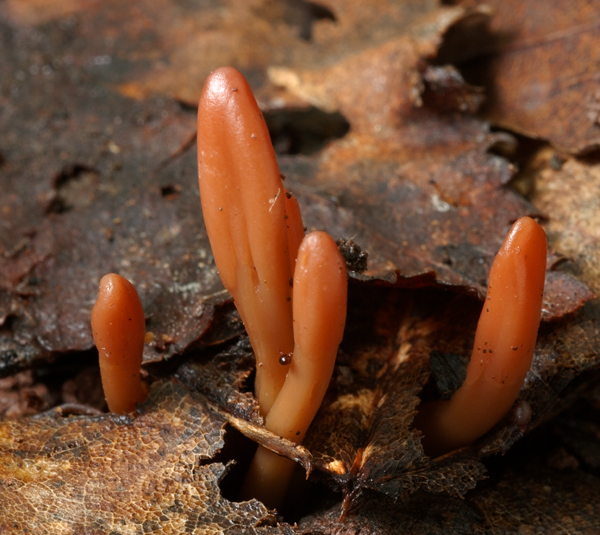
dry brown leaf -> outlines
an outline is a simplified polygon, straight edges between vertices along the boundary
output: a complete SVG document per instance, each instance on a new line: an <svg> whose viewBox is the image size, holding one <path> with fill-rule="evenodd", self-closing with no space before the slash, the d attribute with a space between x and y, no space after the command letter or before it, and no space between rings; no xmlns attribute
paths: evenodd
<svg viewBox="0 0 600 535"><path fill-rule="evenodd" d="M224 419L208 409L202 401L170 382L155 386L140 415L135 419L110 415L95 417L63 417L56 411L34 418L0 423L0 507L0 531L13 534L35 533L53 535L60 533L133 533L153 531L165 534L215 534L241 530L249 534L290 534L289 526L277 526L275 519L259 502L232 503L221 497L218 485L226 470L222 464L206 462L223 447Z"/></svg>
<svg viewBox="0 0 600 535"><path fill-rule="evenodd" d="M491 7L493 11L490 28L492 36L478 46L462 48L470 57L485 55L471 70L479 72L478 80L489 88L485 115L493 123L531 137L547 139L556 147L572 153L584 153L598 148L600 144L600 93L597 86L600 73L600 22L598 6L595 2L560 0L529 0L525 2L518 0L486 0L480 3ZM464 4L470 5L474 2L465 0Z"/></svg>
<svg viewBox="0 0 600 535"><path fill-rule="evenodd" d="M490 133L487 123L455 112L453 102L445 113L434 113L422 105L423 79L429 79L422 63L433 55L443 35L452 26L482 15L479 11L472 12L453 9L438 12L408 28L407 34L344 59L331 67L307 69L273 68L269 72L273 81L283 85L296 96L331 111L341 111L351 124L351 133L329 145L318 155L304 159L297 157L284 160L285 173L298 181L296 191L307 221L317 222L316 228L324 227L334 236L350 236L370 254L369 275L394 281L398 270L404 277L414 277L430 270L443 283L474 287L483 296L491 262L511 224L520 216L536 214L535 209L507 186L515 170L505 159L489 154L490 149L503 141L503 137ZM574 310L593 295L584 285L564 274L548 275L545 297L545 319L557 318ZM302 198L304 192L328 193L335 202ZM463 82L462 91L470 91Z"/></svg>
<svg viewBox="0 0 600 535"><path fill-rule="evenodd" d="M540 491L530 474L514 475L467 494L470 503L443 496L432 509L427 491L455 496L471 490L484 473L483 457L508 450L523 434L564 408L596 381L599 309L583 279L595 289L593 208L585 220L570 213L593 204L593 196L572 195L563 182L570 181L580 195L595 179L593 162L569 160L561 171L543 167L533 206L507 187L515 169L490 149L514 142L471 115L480 103L482 91L466 84L452 67L431 66L446 34L490 18L485 8L439 7L437 2L329 1L323 4L228 0L218 5L170 2L89 2L57 1L42 7L38 0L6 1L0 14L0 103L0 222L0 370L7 374L30 363L91 348L88 318L99 277L113 269L137 282L156 341L146 349L146 362L183 353L187 362L196 354L190 349L228 341L242 329L221 289L199 216L195 177L194 116L172 99L194 104L208 70L230 62L244 70L276 123L315 106L344 114L351 132L312 156L282 156L288 186L299 196L308 226L328 230L336 237L352 238L371 254L368 275L352 283L349 326L328 397L303 447L293 447L264 430L248 385L253 365L245 339L212 357L178 367L178 378L196 395L171 384L158 388L143 414L134 421L107 416L58 419L49 415L2 424L7 463L0 479L25 491L31 458L52 469L30 480L53 486L54 503L33 508L46 530L71 526L100 533L123 532L115 511L138 529L181 530L181 522L196 532L290 533L292 528L277 525L259 504L236 504L220 498L216 485L225 468L208 460L221 448L224 419L243 433L314 470L322 480L346 493L346 500L305 519L298 531L309 533L420 533L426 524L432 533L516 527L512 518L487 511L513 502L507 490L515 477L525 490ZM483 291L491 260L513 220L526 213L546 215L552 244L570 259L561 265L552 254L545 303L545 319L534 363L517 406L494 430L468 449L433 462L425 457L411 419L420 400L457 387L429 368L432 353L447 361L456 378L463 373L480 306L472 290ZM144 429L159 433L157 441L136 450L134 459L152 457L152 470L141 469L138 483L117 462L114 482L156 485L155 501L126 499L114 489L71 514L59 499L73 489L68 480L93 484L89 466L78 453L126 450ZM551 522L577 508L578 489L568 501L539 499L522 517L549 526L541 517L552 506ZM0 499L12 505L20 530L39 492L17 503L6 489ZM579 113L569 124L568 139L594 141ZM553 113L547 123L555 144L565 132L563 114ZM574 478L556 477L563 485L598 484L594 475L578 473ZM399 515L385 495L410 500ZM187 424L205 417L212 423L205 430L194 430ZM590 32L558 35L581 44ZM161 499L172 505L162 519L156 512ZM154 457L158 448L175 462L169 466ZM179 509L173 491L183 490L185 507ZM567 210L555 204L555 191L567 200ZM174 472L178 476L173 488L162 488ZM113 512L97 506L108 496ZM529 420L516 414L523 406L529 409ZM193 493L198 487L208 491L206 500ZM173 373L167 367L152 370L160 375ZM90 435L99 424L106 434Z"/></svg>
<svg viewBox="0 0 600 535"><path fill-rule="evenodd" d="M550 215L547 228L550 247L563 256L561 269L573 271L581 278L587 282L596 293L600 294L600 165L594 160L577 160L570 158L562 162L550 148L540 152L537 157L539 172L532 201L542 212Z"/></svg>

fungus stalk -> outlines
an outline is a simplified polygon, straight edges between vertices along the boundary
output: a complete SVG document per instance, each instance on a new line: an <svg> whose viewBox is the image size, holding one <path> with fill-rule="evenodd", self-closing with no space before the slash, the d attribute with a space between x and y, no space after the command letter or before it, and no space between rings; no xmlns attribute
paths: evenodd
<svg viewBox="0 0 600 535"><path fill-rule="evenodd" d="M292 311L292 287L293 263L304 232L297 201L285 190L265 122L247 82L236 69L225 67L214 71L205 83L200 100L198 114L198 162L200 193L204 220L215 261L223 284L232 296L249 336L257 361L255 392L263 416L267 415L285 381L286 367L279 365L279 355L293 352Z"/></svg>
<svg viewBox="0 0 600 535"><path fill-rule="evenodd" d="M135 411L136 403L144 401L147 395L147 390L141 379L140 372L143 354L145 331L145 320L143 308L135 287L127 279L115 274L108 274L101 278L97 300L92 310L91 321L94 342L98 350L102 384L106 400L110 411L119 414L124 414Z"/></svg>
<svg viewBox="0 0 600 535"><path fill-rule="evenodd" d="M465 380L449 401L437 401L425 404L420 408L414 425L423 432L423 446L428 455L438 455L469 444L490 430L510 409L518 395L531 364L540 321L546 264L546 236L544 230L531 218L523 217L514 224L497 255L491 269L487 294L476 332L474 345Z"/></svg>
<svg viewBox="0 0 600 535"><path fill-rule="evenodd" d="M333 239L326 232L312 232L305 237L299 249L294 278L293 328L295 344L291 362L285 366L288 370L285 382L274 404L266 417L265 428L297 444L302 441L321 404L333 373L338 347L342 339L346 318L347 296L347 279L345 263ZM278 506L283 500L295 463L259 446L242 490L243 497L256 497L271 507Z"/></svg>

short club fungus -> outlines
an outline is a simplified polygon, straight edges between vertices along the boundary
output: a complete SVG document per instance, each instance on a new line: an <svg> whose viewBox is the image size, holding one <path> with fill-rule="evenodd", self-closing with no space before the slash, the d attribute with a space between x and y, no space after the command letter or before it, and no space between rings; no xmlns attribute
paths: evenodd
<svg viewBox="0 0 600 535"><path fill-rule="evenodd" d="M135 287L126 279L116 274L108 274L101 278L97 300L92 310L91 321L94 342L98 350L102 384L106 400L110 411L119 414L125 414L135 411L136 403L144 401L147 395L147 390L141 379L140 373L145 335L145 318L141 302Z"/></svg>
<svg viewBox="0 0 600 535"><path fill-rule="evenodd" d="M284 188L266 125L248 84L242 75L232 67L215 70L205 82L198 109L198 162L200 193L204 220L216 265L224 285L232 296L248 333L257 361L255 392L267 428L297 443L301 441L317 411L330 381L345 322L347 285L345 265L334 241L324 232L314 232L305 237L297 200ZM246 497L257 497L273 508L282 502L294 463L260 447L241 493Z"/></svg>
<svg viewBox="0 0 600 535"><path fill-rule="evenodd" d="M544 230L530 217L522 217L512 227L494 261L490 272L487 294L478 324L472 353L464 383L448 401L433 401L420 407L414 425L423 432L423 445L427 455L436 456L469 444L490 430L510 409L517 397L532 361L540 320L545 277L547 244Z"/></svg>

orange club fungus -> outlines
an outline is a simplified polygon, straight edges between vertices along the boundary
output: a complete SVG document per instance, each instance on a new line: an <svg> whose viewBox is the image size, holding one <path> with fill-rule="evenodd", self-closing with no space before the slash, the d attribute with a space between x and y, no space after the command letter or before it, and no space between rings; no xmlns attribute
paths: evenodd
<svg viewBox="0 0 600 535"><path fill-rule="evenodd" d="M198 111L198 169L202 211L215 262L224 285L232 297L248 333L256 358L255 394L267 429L296 444L301 442L319 408L329 384L346 321L347 279L345 264L333 239L323 231L305 235L298 202L284 187L265 122L244 76L227 66L211 73L203 88ZM432 457L468 445L491 429L513 406L530 367L540 321L546 262L546 235L533 219L524 216L514 224L495 259L490 274L486 299L477 328L474 346L464 383L448 401L434 401L420 405L414 424L422 432L424 450ZM145 332L144 313L134 286L122 277L111 273L101 280L98 299L92 313L92 331L99 352L103 386L111 412L129 413L147 396L140 374ZM241 491L243 498L257 497L270 507L280 507L296 463L259 446Z"/></svg>
<svg viewBox="0 0 600 535"><path fill-rule="evenodd" d="M330 381L346 318L347 281L345 264L334 242L325 232L314 232L304 237L304 230L297 200L284 188L265 121L247 82L238 71L225 66L211 73L204 85L198 109L198 163L200 194L204 219L215 262L225 287L232 296L249 336L257 362L255 392L266 428L296 443L301 441L317 411ZM242 491L244 498L257 497L272 507L281 505L295 463L259 446Z"/></svg>
<svg viewBox="0 0 600 535"><path fill-rule="evenodd" d="M423 446L428 455L439 455L469 444L493 428L510 409L518 396L532 361L540 321L545 278L547 242L544 230L530 217L522 217L513 226L495 258L490 272L487 294L478 324L472 353L464 383L448 401L435 401L421 405L414 425L423 432Z"/></svg>
<svg viewBox="0 0 600 535"><path fill-rule="evenodd" d="M200 191L204 218L215 261L224 285L232 296L248 332L257 361L255 392L267 429L293 442L300 443L317 411L330 380L345 321L347 283L344 264L332 239L324 233L310 233L299 245L304 233L297 201L284 189L264 119L243 76L231 67L216 70L207 78L200 101L198 119L198 158ZM465 381L449 401L434 401L421 405L414 425L423 432L423 446L429 455L441 454L469 444L487 432L507 413L517 397L531 362L540 320L546 261L546 236L540 225L526 216L515 223L493 263L486 302L477 329L474 349ZM242 497L258 497L268 505L277 507L282 501L295 463L259 446L242 490Z"/></svg>
<svg viewBox="0 0 600 535"><path fill-rule="evenodd" d="M214 258L223 284L232 296L250 339L257 361L255 392L263 417L269 412L284 382L287 371L274 356L291 353L294 346L292 323L292 279L297 251L305 232L296 199L285 191L265 121L246 80L238 71L230 67L223 67L211 73L204 85L198 108L198 163L200 195L204 220Z"/></svg>
<svg viewBox="0 0 600 535"><path fill-rule="evenodd" d="M285 382L265 421L266 428L295 443L302 441L325 396L334 368L338 347L341 342L345 326L347 302L347 279L345 263L333 239L326 232L311 232L304 239L299 250L294 276L293 328L295 345ZM294 462L282 457L263 447L259 447L248 472L242 493L246 497L255 497L267 503L278 503L283 499L295 466Z"/></svg>
<svg viewBox="0 0 600 535"><path fill-rule="evenodd" d="M98 350L102 383L105 397L110 411L119 414L125 414L135 411L136 403L144 401L147 395L147 389L140 376L145 334L145 318L141 302L135 287L126 279L116 274L107 274L100 281L98 296L91 315L91 322L94 342Z"/></svg>

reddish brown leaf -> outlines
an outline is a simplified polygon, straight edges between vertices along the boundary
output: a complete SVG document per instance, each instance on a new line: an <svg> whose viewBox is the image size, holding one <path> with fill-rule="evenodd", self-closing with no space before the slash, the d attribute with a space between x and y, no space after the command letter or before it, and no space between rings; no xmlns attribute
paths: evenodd
<svg viewBox="0 0 600 535"><path fill-rule="evenodd" d="M5 469L0 469L0 497L21 529L31 511L47 533L70 528L100 533L123 530L121 519L135 529L292 533L256 503L235 504L220 497L217 486L225 468L208 460L222 447L224 420L252 439L296 460L346 497L328 493L335 506L305 519L298 531L309 533L412 533L519 529L512 516L488 511L512 505L511 480L540 497L534 477L554 477L542 468L477 487L488 455L509 450L523 435L574 402L596 382L599 308L586 284L598 291L595 260L594 162L568 160L561 170L554 160L533 172L533 205L509 188L514 166L491 151L511 140L471 115L482 95L448 66L431 66L446 35L490 17L484 8L440 7L435 2L329 1L325 4L229 0L220 3L124 2L6 1L0 16L0 182L4 191L0 204L0 370L4 372L91 348L88 320L100 276L118 270L138 285L155 341L146 348L146 362L184 353L177 378L200 397L166 381L136 420L83 416L63 420L52 414L3 424ZM197 353L191 349L228 341L242 329L221 288L199 215L194 147L194 114L173 99L194 104L207 72L222 63L233 63L247 73L272 121L284 132L292 116L306 123L319 116L311 106L344 115L350 126L349 134L311 155L282 156L288 186L300 197L306 225L355 242L370 253L369 272L352 280L349 324L328 396L303 446L289 444L263 429L249 386L253 364L245 338L223 350ZM491 261L512 221L523 214L542 215L556 253L551 253L543 324L533 366L517 404L502 422L471 447L435 461L425 457L411 419L420 400L449 394L461 381L481 304L472 290L482 293ZM93 402L93 378L73 372L59 390L47 389L50 379L29 374L27 382L4 385L22 411L43 410L51 395L72 403ZM576 509L584 483L596 485L595 478L579 472L572 477L556 477L568 500L540 499L522 511L523 525L549 526ZM588 147L597 142L581 115L582 93L569 89L566 110L579 98L573 120L553 106L535 135ZM580 49L590 36L585 26L556 36ZM592 464L588 434L567 445ZM514 104L515 115L505 108L506 118L536 116ZM510 79L510 93L519 87L509 72L500 71L499 83ZM517 38L517 50L504 49L506 57L529 53ZM538 63L522 78L529 83L539 75ZM166 366L151 368L156 377L173 373ZM105 493L98 493L96 482L108 479ZM573 467L571 453L556 462ZM123 452L130 465L108 456ZM535 34L539 21L522 22ZM65 359L40 370L62 369ZM86 488L88 500L82 507L80 487ZM399 507L387 497L411 500ZM555 46L542 34L542 48ZM566 56L563 68L579 64Z"/></svg>
<svg viewBox="0 0 600 535"><path fill-rule="evenodd" d="M420 65L425 44L404 36L376 48L367 50L329 68L297 71L279 69L271 71L271 76L297 95L344 114L351 124L351 132L344 139L334 142L318 155L304 161L296 157L285 161L286 174L299 180L296 191L308 222L317 222L317 228L325 227L334 236L351 236L370 254L369 275L395 281L397 270L406 278L433 270L437 279L445 283L474 287L483 295L491 262L511 224L520 216L537 212L533 207L507 187L515 169L506 161L487 152L502 138L490 133L486 124L474 118L453 113L435 114L425 108L415 109L420 103ZM583 284L573 280L563 283L572 287L571 300L565 300L563 288L554 275L549 280L544 318L552 319L575 310L593 296ZM444 13L436 22L414 31L425 42L435 42L453 19ZM331 194L336 204L302 198L307 188ZM366 80L378 80L375 85Z"/></svg>
<svg viewBox="0 0 600 535"><path fill-rule="evenodd" d="M600 94L597 88L600 65L600 23L597 4L583 0L572 2L567 0L487 1L483 3L493 9L490 30L494 38L469 49L468 54L472 57L483 53L486 57L474 66L475 70L487 72L485 79L480 79L489 89L485 115L495 124L535 138L548 139L557 147L572 153L584 153L597 148L600 143Z"/></svg>

